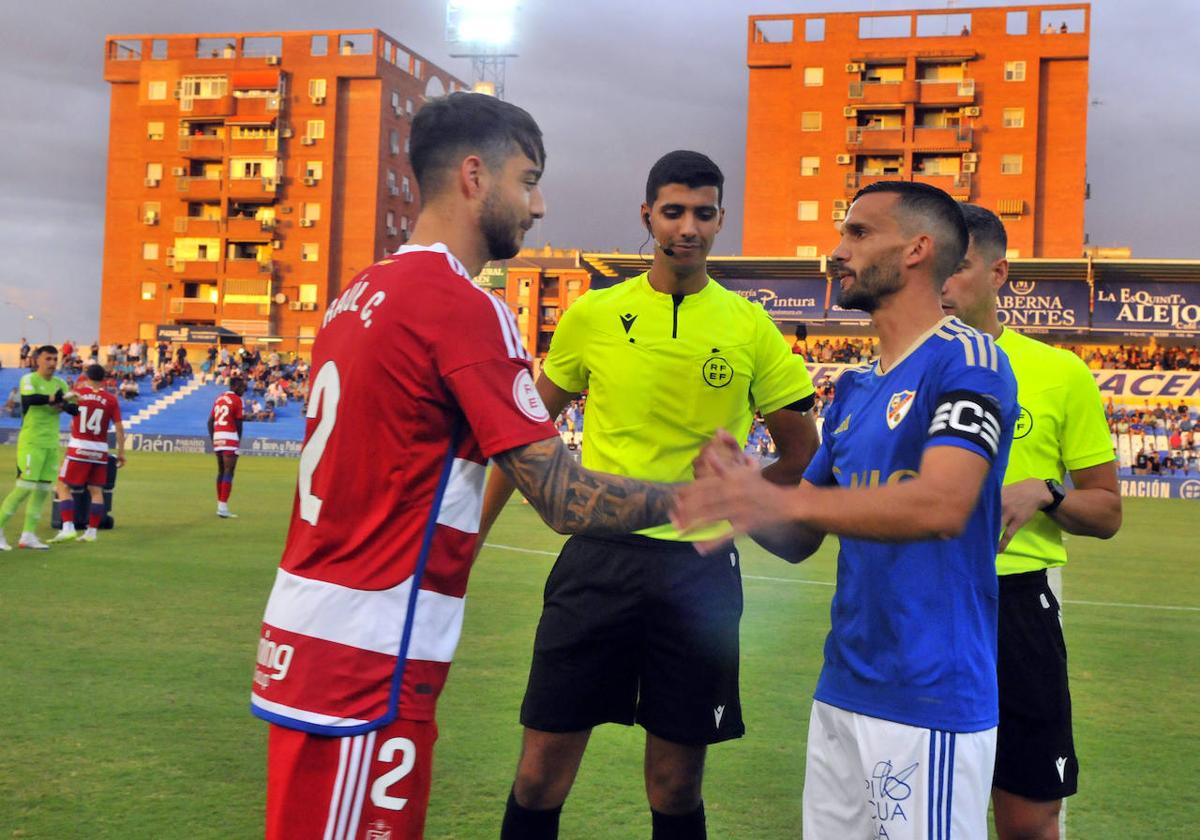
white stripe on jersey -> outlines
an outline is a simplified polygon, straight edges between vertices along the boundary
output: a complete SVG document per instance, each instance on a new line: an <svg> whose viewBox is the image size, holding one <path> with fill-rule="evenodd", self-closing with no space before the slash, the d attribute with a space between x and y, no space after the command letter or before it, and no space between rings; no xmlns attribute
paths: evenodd
<svg viewBox="0 0 1200 840"><path fill-rule="evenodd" d="M263 619L264 623L277 628L360 649L395 656L402 638L409 602L412 577L387 590L359 590L292 574L280 567ZM415 613L407 656L411 659L450 663L460 637L465 606L465 599L421 589L417 594Z"/></svg>
<svg viewBox="0 0 1200 840"><path fill-rule="evenodd" d="M959 333L956 337L964 348L967 366L976 366L975 350L969 337L965 334Z"/></svg>
<svg viewBox="0 0 1200 840"><path fill-rule="evenodd" d="M344 728L356 727L366 724L367 720L351 718L345 718L308 711L265 699L256 694L251 694L251 704L257 708L281 717L297 720L329 728L339 727Z"/></svg>
<svg viewBox="0 0 1200 840"><path fill-rule="evenodd" d="M351 810L353 806L362 757L364 736L356 736L351 739L350 754L345 776L345 782L342 792L339 813L334 835L334 840L344 840Z"/></svg>
<svg viewBox="0 0 1200 840"><path fill-rule="evenodd" d="M478 533L481 518L483 485L487 466L468 460L456 458L453 463L437 518L437 524L447 526L466 533Z"/></svg>
<svg viewBox="0 0 1200 840"><path fill-rule="evenodd" d="M109 448L106 442L87 440L71 436L68 441L68 449L87 450L107 453Z"/></svg>
<svg viewBox="0 0 1200 840"><path fill-rule="evenodd" d="M520 339L517 325L510 309L500 300L496 297L480 290L480 292L486 295L496 311L499 322L504 333L511 358L529 360L530 356L525 349Z"/></svg>

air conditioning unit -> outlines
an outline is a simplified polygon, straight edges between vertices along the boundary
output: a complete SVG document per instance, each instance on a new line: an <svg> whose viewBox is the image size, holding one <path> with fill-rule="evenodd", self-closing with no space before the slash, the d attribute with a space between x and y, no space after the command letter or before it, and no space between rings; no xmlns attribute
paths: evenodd
<svg viewBox="0 0 1200 840"><path fill-rule="evenodd" d="M407 203L411 203L413 200L413 196L411 191L405 190L403 194L404 201Z"/></svg>
<svg viewBox="0 0 1200 840"><path fill-rule="evenodd" d="M280 250L283 246L283 242L281 240L275 239L271 241L271 245L272 249L276 250Z"/></svg>
<svg viewBox="0 0 1200 840"><path fill-rule="evenodd" d="M145 178L144 183L145 187L158 187L160 182L158 178Z"/></svg>
<svg viewBox="0 0 1200 840"><path fill-rule="evenodd" d="M865 71L865 64L861 63L852 62L845 65L845 71L848 73L860 73Z"/></svg>
<svg viewBox="0 0 1200 840"><path fill-rule="evenodd" d="M292 311L300 311L302 306L300 302L296 301L288 302L288 308Z"/></svg>
<svg viewBox="0 0 1200 840"><path fill-rule="evenodd" d="M400 188L393 184L388 186L388 191L391 196L395 197L400 195Z"/></svg>
<svg viewBox="0 0 1200 840"><path fill-rule="evenodd" d="M167 257L165 260L166 267L171 268L175 266L175 261L173 257Z"/></svg>
<svg viewBox="0 0 1200 840"><path fill-rule="evenodd" d="M159 214L153 210L145 214L143 220L146 225L157 225L159 220Z"/></svg>
<svg viewBox="0 0 1200 840"><path fill-rule="evenodd" d="M843 116L848 117L855 117L857 113L857 109L852 106L845 106L843 109Z"/></svg>
<svg viewBox="0 0 1200 840"><path fill-rule="evenodd" d="M306 176L303 180L304 185L309 187L316 186L318 182L317 178L310 176Z"/></svg>
<svg viewBox="0 0 1200 840"><path fill-rule="evenodd" d="M974 152L965 152L962 157L963 162L969 163L973 163L977 162L978 158L978 154Z"/></svg>
<svg viewBox="0 0 1200 840"><path fill-rule="evenodd" d="M840 221L846 219L846 210L838 209L832 210L832 219L836 221Z"/></svg>
<svg viewBox="0 0 1200 840"><path fill-rule="evenodd" d="M315 139L306 135L301 138L302 145L306 146L310 146L315 145Z"/></svg>
<svg viewBox="0 0 1200 840"><path fill-rule="evenodd" d="M977 171L977 163L973 162L968 162L964 161L961 167L961 172L966 173L973 173Z"/></svg>
<svg viewBox="0 0 1200 840"><path fill-rule="evenodd" d="M393 108L394 116L401 117L405 115L405 113L402 107L396 104Z"/></svg>
<svg viewBox="0 0 1200 840"><path fill-rule="evenodd" d="M186 262L182 260L176 260L174 264L174 271L177 273L184 273L186 266Z"/></svg>
<svg viewBox="0 0 1200 840"><path fill-rule="evenodd" d="M978 106L970 106L962 108L963 115L970 117L979 117L981 113L981 108Z"/></svg>
<svg viewBox="0 0 1200 840"><path fill-rule="evenodd" d="M303 228L310 228L314 226L314 220L306 218L301 218L299 222L299 226Z"/></svg>
<svg viewBox="0 0 1200 840"><path fill-rule="evenodd" d="M315 311L318 305L314 302L303 302L299 305L302 311Z"/></svg>
<svg viewBox="0 0 1200 840"><path fill-rule="evenodd" d="M178 166L172 168L171 172L173 176L177 177L181 177L185 175L186 171L184 167Z"/></svg>
<svg viewBox="0 0 1200 840"><path fill-rule="evenodd" d="M168 247L165 252L167 257L175 257L175 247Z"/></svg>
<svg viewBox="0 0 1200 840"><path fill-rule="evenodd" d="M278 185L278 180L273 177L262 177L262 188L268 190L274 190Z"/></svg>
<svg viewBox="0 0 1200 840"><path fill-rule="evenodd" d="M852 161L852 156L849 154L838 154L835 159L837 164L842 165L849 165Z"/></svg>
<svg viewBox="0 0 1200 840"><path fill-rule="evenodd" d="M264 231L270 231L274 229L276 223L274 219L267 218L260 221L260 229Z"/></svg>
<svg viewBox="0 0 1200 840"><path fill-rule="evenodd" d="M274 66L279 65L280 61L280 57L275 55L268 55L265 60L267 65Z"/></svg>
<svg viewBox="0 0 1200 840"><path fill-rule="evenodd" d="M386 228L388 237L394 237L398 235L398 230L394 226L390 226Z"/></svg>
<svg viewBox="0 0 1200 840"><path fill-rule="evenodd" d="M284 127L279 130L279 134L282 138L287 139L292 138L294 134L293 129L289 127Z"/></svg>
<svg viewBox="0 0 1200 840"><path fill-rule="evenodd" d="M313 96L311 99L313 105L323 105L325 102L325 96Z"/></svg>
<svg viewBox="0 0 1200 840"><path fill-rule="evenodd" d="M833 208L836 210L848 210L850 201L844 199L833 199Z"/></svg>

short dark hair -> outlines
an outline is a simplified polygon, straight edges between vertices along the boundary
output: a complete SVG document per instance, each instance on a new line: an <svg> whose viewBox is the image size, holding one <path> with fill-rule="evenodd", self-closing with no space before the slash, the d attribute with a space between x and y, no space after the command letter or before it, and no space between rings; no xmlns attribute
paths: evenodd
<svg viewBox="0 0 1200 840"><path fill-rule="evenodd" d="M85 374L88 380L95 382L103 382L106 378L107 374L105 368L98 364L90 364L85 370Z"/></svg>
<svg viewBox="0 0 1200 840"><path fill-rule="evenodd" d="M969 241L968 229L960 204L944 191L933 186L919 182L899 181L879 181L860 189L854 196L854 202L865 195L876 193L890 193L898 196L898 205L905 214L900 220L905 231L910 233L914 230L910 217L919 217L932 228L935 235L934 264L935 281L941 286L959 267L966 253Z"/></svg>
<svg viewBox="0 0 1200 840"><path fill-rule="evenodd" d="M540 128L530 114L519 107L484 94L457 92L444 97L430 99L418 111L412 125L409 155L414 174L423 197L430 197L440 190L442 176L447 169L457 165L466 154L476 153L491 167L499 165L518 149L539 166L543 166L546 157Z"/></svg>
<svg viewBox="0 0 1200 840"><path fill-rule="evenodd" d="M724 177L720 168L707 156L698 152L686 150L675 150L661 157L652 167L647 178L646 191L646 204L652 207L662 186L675 183L682 184L692 189L708 186L716 186L718 195L718 206L722 206Z"/></svg>
<svg viewBox="0 0 1200 840"><path fill-rule="evenodd" d="M978 250L987 252L992 260L1002 259L1007 253L1007 235L1003 224L997 215L987 209L977 205L968 203L960 205L968 230L970 239Z"/></svg>
<svg viewBox="0 0 1200 840"><path fill-rule="evenodd" d="M245 384L245 378L239 375L233 375L229 377L228 382L230 388L237 384Z"/></svg>
<svg viewBox="0 0 1200 840"><path fill-rule="evenodd" d="M33 352L33 356L35 360L43 354L48 353L59 355L59 350L55 345L49 344L45 344L37 347Z"/></svg>

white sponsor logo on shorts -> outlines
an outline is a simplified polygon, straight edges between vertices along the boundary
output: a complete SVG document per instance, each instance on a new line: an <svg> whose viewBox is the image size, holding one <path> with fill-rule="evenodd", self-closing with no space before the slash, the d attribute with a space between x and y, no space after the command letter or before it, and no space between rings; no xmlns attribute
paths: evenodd
<svg viewBox="0 0 1200 840"><path fill-rule="evenodd" d="M286 644L278 644L270 639L269 630L264 636L260 638L256 660L259 667L255 674L255 681L260 687L265 688L269 685L271 680L283 680L287 675L294 653L294 647Z"/></svg>
<svg viewBox="0 0 1200 840"><path fill-rule="evenodd" d="M549 414L535 386L529 371L523 369L517 375L514 381L512 390L513 398L520 411L532 420L542 422L550 419Z"/></svg>
<svg viewBox="0 0 1200 840"><path fill-rule="evenodd" d="M1056 761L1056 766L1060 779L1060 783L1065 781L1065 769L1068 758L1064 756L1060 756Z"/></svg>
<svg viewBox="0 0 1200 840"><path fill-rule="evenodd" d="M721 705L714 708L714 713L715 725L719 728L723 715L725 709L725 705Z"/></svg>

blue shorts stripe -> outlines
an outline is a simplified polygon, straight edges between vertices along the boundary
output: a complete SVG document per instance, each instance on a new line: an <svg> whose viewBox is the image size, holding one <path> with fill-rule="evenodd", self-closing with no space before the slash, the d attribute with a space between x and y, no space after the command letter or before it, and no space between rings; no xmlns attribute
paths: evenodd
<svg viewBox="0 0 1200 840"><path fill-rule="evenodd" d="M929 751L927 775L926 801L927 819L927 840L936 840L934 833L934 816L935 810L933 806L934 786L935 779L934 772L936 757L936 731L931 729L929 733Z"/></svg>
<svg viewBox="0 0 1200 840"><path fill-rule="evenodd" d="M952 820L953 782L954 772L956 737L956 733L950 733L949 738L949 753L946 796L945 835L945 840L951 840Z"/></svg>

